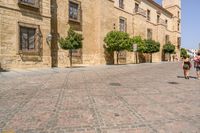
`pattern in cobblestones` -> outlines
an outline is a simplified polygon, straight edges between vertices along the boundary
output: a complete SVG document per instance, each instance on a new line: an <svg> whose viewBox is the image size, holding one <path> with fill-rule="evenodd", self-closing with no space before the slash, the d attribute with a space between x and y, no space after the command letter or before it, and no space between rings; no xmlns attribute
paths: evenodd
<svg viewBox="0 0 200 133"><path fill-rule="evenodd" d="M156 132L167 133L171 132L176 133L196 133L200 132L200 82L192 77L188 80L182 79L182 70L177 66L181 65L177 63L157 63L153 64L126 65L112 66L101 66L81 68L71 69L59 68L53 69L23 70L18 70L0 73L0 133L7 131L18 133L136 133L152 133ZM194 70L190 74L195 76Z"/></svg>

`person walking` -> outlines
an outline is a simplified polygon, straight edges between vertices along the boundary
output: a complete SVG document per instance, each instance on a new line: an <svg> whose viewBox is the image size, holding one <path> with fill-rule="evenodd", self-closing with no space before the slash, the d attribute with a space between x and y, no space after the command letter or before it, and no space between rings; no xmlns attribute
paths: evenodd
<svg viewBox="0 0 200 133"><path fill-rule="evenodd" d="M199 79L200 81L200 50L199 50L196 57L194 59L194 66L196 70L197 75L197 79Z"/></svg>
<svg viewBox="0 0 200 133"><path fill-rule="evenodd" d="M188 57L184 56L186 57L183 57L183 61L182 65L184 73L184 75L185 79L189 79L189 71L191 67L192 66L190 61Z"/></svg>

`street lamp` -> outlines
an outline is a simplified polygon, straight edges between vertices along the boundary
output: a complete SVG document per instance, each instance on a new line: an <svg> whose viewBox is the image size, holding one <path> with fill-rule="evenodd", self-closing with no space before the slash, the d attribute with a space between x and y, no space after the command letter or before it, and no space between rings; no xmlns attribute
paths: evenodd
<svg viewBox="0 0 200 133"><path fill-rule="evenodd" d="M50 45L52 40L52 36L51 33L49 33L46 38L46 41L48 45Z"/></svg>

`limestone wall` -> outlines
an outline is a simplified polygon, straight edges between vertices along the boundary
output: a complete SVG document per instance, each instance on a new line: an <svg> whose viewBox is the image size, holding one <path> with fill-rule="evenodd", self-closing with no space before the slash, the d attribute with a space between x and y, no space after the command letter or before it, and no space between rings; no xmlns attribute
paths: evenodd
<svg viewBox="0 0 200 133"><path fill-rule="evenodd" d="M5 68L17 68L38 67L49 67L51 66L51 62L50 49L46 42L46 37L49 32L50 34L50 2L47 0L43 0L43 3L41 3L40 11L34 11L28 7L24 8L20 8L16 0L4 0L0 1L0 62L2 67ZM33 55L24 55L19 53L19 47L20 43L19 34L19 23L23 23L31 25L38 26L42 35L41 40L42 41L41 52L39 56Z"/></svg>

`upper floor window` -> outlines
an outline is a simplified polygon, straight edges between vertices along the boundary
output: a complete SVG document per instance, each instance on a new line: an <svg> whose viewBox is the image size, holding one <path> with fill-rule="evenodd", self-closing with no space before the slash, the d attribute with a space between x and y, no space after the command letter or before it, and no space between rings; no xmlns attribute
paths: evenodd
<svg viewBox="0 0 200 133"><path fill-rule="evenodd" d="M135 3L135 12L138 12L139 10L139 4L137 3Z"/></svg>
<svg viewBox="0 0 200 133"><path fill-rule="evenodd" d="M179 10L177 14L178 18L180 18L180 14Z"/></svg>
<svg viewBox="0 0 200 133"><path fill-rule="evenodd" d="M76 2L69 1L69 19L75 21L80 22L80 4L78 3L74 3Z"/></svg>
<svg viewBox="0 0 200 133"><path fill-rule="evenodd" d="M169 39L169 35L166 35L165 38L165 44L169 43L170 42Z"/></svg>
<svg viewBox="0 0 200 133"><path fill-rule="evenodd" d="M147 29L147 39L152 39L152 33L153 35L152 30L152 29Z"/></svg>
<svg viewBox="0 0 200 133"><path fill-rule="evenodd" d="M20 25L20 50L25 51L34 51L36 47L36 40L35 42L36 37L35 34L36 34L36 30L35 28L21 27Z"/></svg>
<svg viewBox="0 0 200 133"><path fill-rule="evenodd" d="M160 15L157 15L157 23L160 23Z"/></svg>
<svg viewBox="0 0 200 133"><path fill-rule="evenodd" d="M177 45L178 43L177 48L180 49L181 43L181 37L178 37L177 40Z"/></svg>
<svg viewBox="0 0 200 133"><path fill-rule="evenodd" d="M41 0L19 0L19 3L25 5L32 6L33 7L37 7L38 9L39 5L39 1Z"/></svg>
<svg viewBox="0 0 200 133"><path fill-rule="evenodd" d="M180 22L178 22L177 26L177 30L180 31Z"/></svg>
<svg viewBox="0 0 200 133"><path fill-rule="evenodd" d="M119 30L123 32L126 32L127 27L126 26L126 19L121 17L119 20Z"/></svg>
<svg viewBox="0 0 200 133"><path fill-rule="evenodd" d="M151 18L150 17L151 11L149 10L147 10L147 20L151 21L150 20Z"/></svg>
<svg viewBox="0 0 200 133"><path fill-rule="evenodd" d="M168 20L166 18L165 23L166 27L168 27Z"/></svg>
<svg viewBox="0 0 200 133"><path fill-rule="evenodd" d="M119 0L119 7L123 9L124 9L124 0Z"/></svg>

